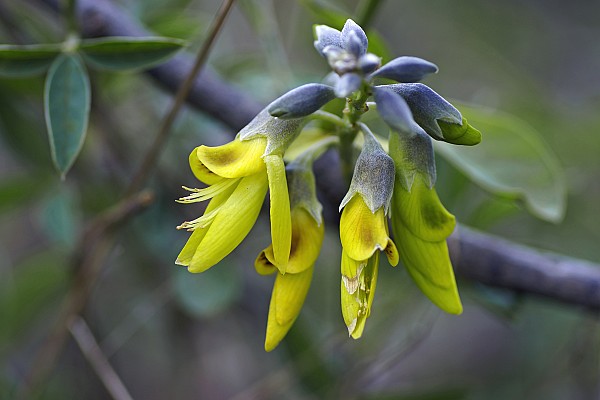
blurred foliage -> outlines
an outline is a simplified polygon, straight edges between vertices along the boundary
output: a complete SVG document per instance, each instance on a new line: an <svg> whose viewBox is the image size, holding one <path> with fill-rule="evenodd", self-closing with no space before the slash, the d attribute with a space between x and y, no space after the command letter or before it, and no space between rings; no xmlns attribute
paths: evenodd
<svg viewBox="0 0 600 400"><path fill-rule="evenodd" d="M150 185L158 199L149 209L121 231L84 315L107 357L135 398L237 398L488 399L585 399L598 398L600 369L600 326L595 315L545 299L535 299L460 281L466 313L458 318L438 313L412 284L404 270L382 265L372 319L361 341L348 339L339 310L339 241L336 227L330 225L304 310L282 347L269 354L262 352L270 286L270 279L256 276L251 265L257 252L269 243L268 224L262 220L241 247L209 273L192 277L172 263L187 236L173 228L198 213L191 207L175 207L174 202L194 180L186 162L190 149L201 143L222 144L232 132L189 109L181 115ZM600 4L578 0L568 4L533 2L461 2L404 0L381 2L370 26L371 49L386 57L409 54L434 61L441 72L427 80L441 95L513 114L518 122L501 113L466 117L484 133L480 160L493 160L501 151L518 156L519 163L527 166L531 127L540 134L549 154L555 154L563 168L568 199L564 221L553 225L528 213L537 206L526 196L546 177L555 173L555 160L532 181L531 168L490 171L514 178L522 196L494 196L469 180L474 173L438 157L438 191L445 205L464 223L522 243L600 262L600 195L598 151L600 147L600 84L596 76L600 63L598 12ZM71 276L69 254L84 228L84 223L114 204L140 161L171 98L140 74L89 71L93 94L89 130L79 160L63 183L53 171L42 106L43 79L0 78L0 291L0 397L7 398L28 369L33 354L52 325ZM321 80L327 65L312 49L312 24L327 23L338 27L366 1L317 0L245 0L228 19L209 62L225 79L251 92L264 103L296 84ZM120 1L129 14L160 35L189 39L192 50L198 47L219 2L198 0L134 1ZM22 44L59 42L64 31L61 19L38 2L10 0L0 4L0 43ZM74 345L68 345L42 398L108 398L98 379ZM513 139L488 138L507 147L485 146L487 129Z"/></svg>

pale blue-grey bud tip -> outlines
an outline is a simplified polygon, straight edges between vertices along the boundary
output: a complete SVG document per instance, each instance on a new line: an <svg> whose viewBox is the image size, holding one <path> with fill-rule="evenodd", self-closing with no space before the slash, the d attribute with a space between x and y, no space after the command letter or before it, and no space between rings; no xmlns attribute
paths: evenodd
<svg viewBox="0 0 600 400"><path fill-rule="evenodd" d="M400 82L410 83L419 81L429 74L438 72L438 68L435 64L417 57L407 56L402 56L390 61L372 74L371 78L377 77L391 79Z"/></svg>
<svg viewBox="0 0 600 400"><path fill-rule="evenodd" d="M411 111L405 100L398 94L384 86L373 88L375 101L377 105L377 111L385 122L394 130L402 132L410 132L414 123Z"/></svg>
<svg viewBox="0 0 600 400"><path fill-rule="evenodd" d="M300 118L311 114L316 111L328 102L335 98L334 89L330 86L314 83L310 83L291 90L274 101L266 108L271 116L282 118Z"/></svg>

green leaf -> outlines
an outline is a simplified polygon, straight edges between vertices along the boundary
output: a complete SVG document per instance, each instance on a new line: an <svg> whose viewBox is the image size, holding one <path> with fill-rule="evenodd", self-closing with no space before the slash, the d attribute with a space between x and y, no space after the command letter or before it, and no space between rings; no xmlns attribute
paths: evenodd
<svg viewBox="0 0 600 400"><path fill-rule="evenodd" d="M179 39L160 37L143 37L139 38L125 37L107 37L105 38L83 40L80 46L80 51L86 62L97 68L115 71L131 70L151 67L171 56L185 45L185 42Z"/></svg>
<svg viewBox="0 0 600 400"><path fill-rule="evenodd" d="M225 309L237 299L240 293L241 285L239 274L235 270L233 265L225 265L221 263L210 269L199 274L193 274L189 272L184 268L180 268L176 273L174 281L176 290L176 296L183 308L193 316L202 317L208 317L216 314Z"/></svg>
<svg viewBox="0 0 600 400"><path fill-rule="evenodd" d="M541 219L558 223L564 216L566 204L566 184L564 174L557 158L538 132L523 121L511 115L493 110L469 106L453 101L465 118L483 134L481 143L472 147L455 146L440 142L435 142L437 152L443 156L454 166L483 188L493 193L515 198L521 198L530 212Z"/></svg>
<svg viewBox="0 0 600 400"><path fill-rule="evenodd" d="M42 44L38 45L25 45L21 46L13 45L0 45L0 76L9 77L24 77L36 75L45 72L55 58L57 57L61 50L61 44Z"/></svg>
<svg viewBox="0 0 600 400"><path fill-rule="evenodd" d="M82 147L87 129L91 98L89 79L84 66L78 56L65 54L57 58L50 68L45 85L44 101L46 121L50 142L52 158L63 178L74 162Z"/></svg>

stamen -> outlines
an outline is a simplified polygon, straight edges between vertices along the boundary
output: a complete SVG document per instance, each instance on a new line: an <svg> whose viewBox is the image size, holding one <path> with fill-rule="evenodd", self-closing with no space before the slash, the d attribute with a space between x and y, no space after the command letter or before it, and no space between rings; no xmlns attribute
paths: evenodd
<svg viewBox="0 0 600 400"><path fill-rule="evenodd" d="M199 228L204 228L210 225L210 224L214 219L218 213L220 207L218 207L213 210L194 220L190 221L183 222L181 225L177 226L177 229L185 229L190 232L195 230Z"/></svg>
<svg viewBox="0 0 600 400"><path fill-rule="evenodd" d="M196 188L190 188L182 185L182 188L193 193L181 198L175 201L182 203L189 203L205 201L214 197L238 182L239 178L233 179L224 178L216 183L205 188L200 189Z"/></svg>

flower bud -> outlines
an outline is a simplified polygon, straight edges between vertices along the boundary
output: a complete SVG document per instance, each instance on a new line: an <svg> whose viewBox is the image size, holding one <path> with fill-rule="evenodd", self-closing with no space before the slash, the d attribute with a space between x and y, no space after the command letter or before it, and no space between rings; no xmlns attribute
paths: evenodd
<svg viewBox="0 0 600 400"><path fill-rule="evenodd" d="M391 79L400 82L416 82L421 80L425 76L432 73L437 73L438 69L436 65L420 58L409 56L402 56L394 59L384 65L378 70L371 74L369 78L375 78L375 77Z"/></svg>
<svg viewBox="0 0 600 400"><path fill-rule="evenodd" d="M386 85L386 87L403 97L412 111L414 120L431 136L435 139L440 140L444 140L443 132L437 122L439 120L460 125L462 121L462 116L458 110L438 94L426 85L419 83L405 83L401 84Z"/></svg>
<svg viewBox="0 0 600 400"><path fill-rule="evenodd" d="M381 58L371 53L367 53L359 59L358 67L364 74L368 74L376 70L381 64Z"/></svg>
<svg viewBox="0 0 600 400"><path fill-rule="evenodd" d="M314 45L317 50L321 55L325 56L324 49L329 46L333 46L337 48L342 49L343 45L342 40L342 35L340 31L336 29L330 27L326 25L316 25L314 28L314 32L317 39L315 40Z"/></svg>
<svg viewBox="0 0 600 400"><path fill-rule="evenodd" d="M334 91L332 87L323 84L311 83L293 89L283 95L271 103L267 108L271 116L286 119L293 119L303 117L311 114L316 111L324 105L335 98Z"/></svg>
<svg viewBox="0 0 600 400"><path fill-rule="evenodd" d="M354 92L361 88L362 82L362 77L355 73L346 73L340 77L335 86L335 93L336 97L341 98L345 98L350 96Z"/></svg>
<svg viewBox="0 0 600 400"><path fill-rule="evenodd" d="M377 111L382 118L393 130L401 132L411 132L414 122L411 110L404 99L393 91L383 86L373 87L375 101L377 105Z"/></svg>
<svg viewBox="0 0 600 400"><path fill-rule="evenodd" d="M348 19L345 24L341 32L342 37L345 49L354 54L357 58L365 54L367 50L368 46L368 39L365 33L361 27L352 20Z"/></svg>
<svg viewBox="0 0 600 400"><path fill-rule="evenodd" d="M394 160L385 152L377 140L366 126L363 123L361 127L364 135L364 143L363 148L356 162L354 172L349 190L340 205L340 210L350 201L355 194L360 194L368 208L374 213L382 207L387 213L391 199L395 176Z"/></svg>

